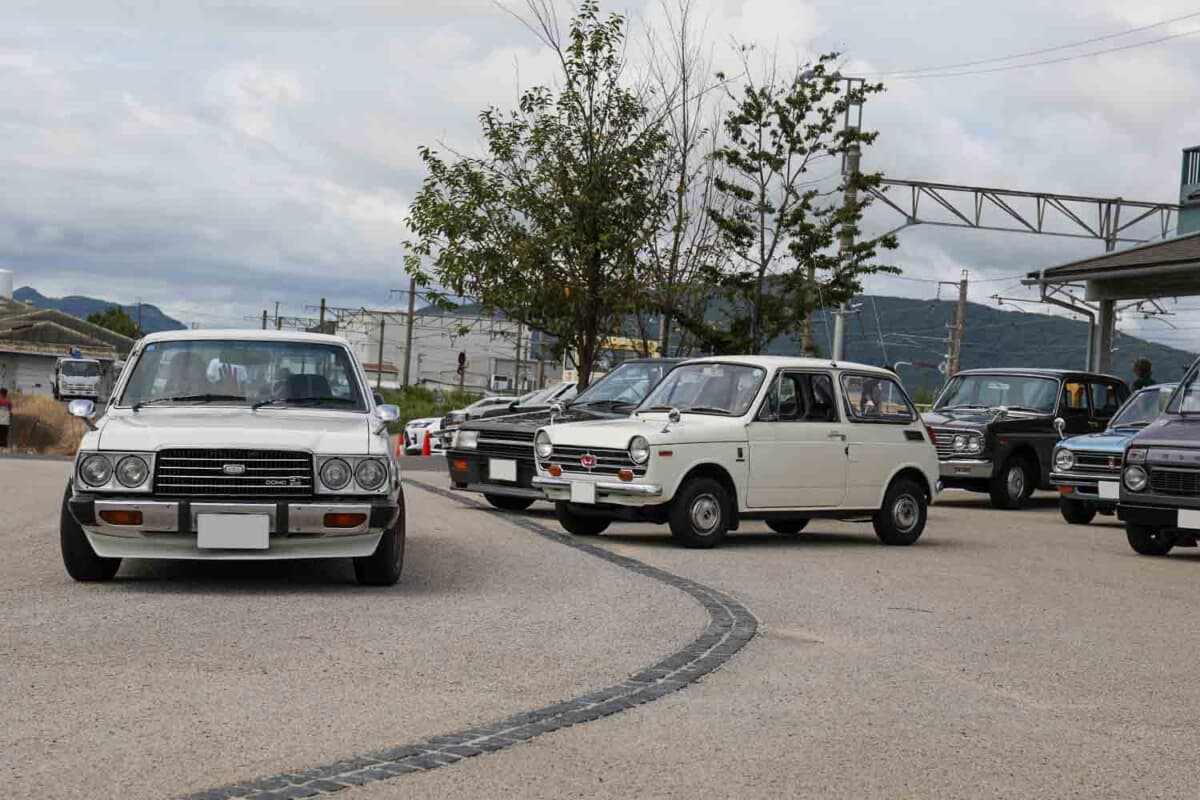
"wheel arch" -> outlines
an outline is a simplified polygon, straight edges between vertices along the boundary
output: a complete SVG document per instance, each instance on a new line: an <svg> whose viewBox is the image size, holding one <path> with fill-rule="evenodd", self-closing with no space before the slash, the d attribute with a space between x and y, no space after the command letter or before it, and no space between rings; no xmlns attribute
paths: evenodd
<svg viewBox="0 0 1200 800"><path fill-rule="evenodd" d="M883 487L878 503L881 508L889 490L896 481L905 478L911 479L923 488L928 503L932 504L935 496L935 489L926 473L919 467L913 464L906 464L899 467L891 474Z"/></svg>
<svg viewBox="0 0 1200 800"><path fill-rule="evenodd" d="M715 480L723 486L729 496L733 513L730 529L735 531L739 525L739 502L737 486L730 472L721 464L714 462L701 462L690 467L679 481L673 494L677 494L682 487L689 481L696 478L706 477Z"/></svg>

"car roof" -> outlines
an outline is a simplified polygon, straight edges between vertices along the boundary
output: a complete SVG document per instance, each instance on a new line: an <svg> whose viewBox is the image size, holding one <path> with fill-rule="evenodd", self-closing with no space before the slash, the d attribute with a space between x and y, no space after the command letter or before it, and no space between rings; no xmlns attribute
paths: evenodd
<svg viewBox="0 0 1200 800"><path fill-rule="evenodd" d="M794 356L768 355L732 355L728 356L715 356L690 359L685 363L728 363L765 368L811 368L845 370L857 372L865 372L895 377L895 373L889 369L871 365L854 362Z"/></svg>
<svg viewBox="0 0 1200 800"><path fill-rule="evenodd" d="M140 340L144 344L177 341L199 341L222 340L251 341L307 342L348 346L347 341L341 337L325 334L295 331L248 329L191 329L176 331L168 331L148 334Z"/></svg>
<svg viewBox="0 0 1200 800"><path fill-rule="evenodd" d="M978 368L956 372L954 377L969 375L1001 375L1018 376L1023 375L1037 377L1054 377L1061 378L1070 377L1110 379L1123 382L1120 378L1114 375L1077 370L1056 368Z"/></svg>

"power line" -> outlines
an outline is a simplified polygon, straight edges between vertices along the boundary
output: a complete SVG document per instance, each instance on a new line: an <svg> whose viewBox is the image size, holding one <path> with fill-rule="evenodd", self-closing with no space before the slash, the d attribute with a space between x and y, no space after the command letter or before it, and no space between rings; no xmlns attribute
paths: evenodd
<svg viewBox="0 0 1200 800"><path fill-rule="evenodd" d="M926 78L938 78L988 74L1067 62L1127 50L1134 49L1200 33L1200 28L1197 28L1145 41L1068 56L986 69L920 74L891 76L891 80L914 80Z"/></svg>
<svg viewBox="0 0 1200 800"><path fill-rule="evenodd" d="M1064 44L1003 56L944 65L876 73L868 77L912 76L918 73L938 72L1012 60L1070 49L1093 43L1119 38L1166 25L1200 16L1200 11L1122 31Z"/></svg>

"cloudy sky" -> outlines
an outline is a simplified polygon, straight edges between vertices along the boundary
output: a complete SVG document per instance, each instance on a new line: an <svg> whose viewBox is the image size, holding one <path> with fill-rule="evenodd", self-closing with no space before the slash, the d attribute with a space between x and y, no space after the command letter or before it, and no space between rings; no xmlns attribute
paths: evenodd
<svg viewBox="0 0 1200 800"><path fill-rule="evenodd" d="M300 314L323 295L336 305L397 305L388 290L408 285L400 266L407 204L422 177L416 147L443 140L468 149L477 144L475 114L486 105L511 106L520 87L551 79L553 64L528 31L490 0L6 0L0 8L0 265L47 295L88 294L124 302L153 301L178 318L205 326L235 324L280 300L285 313ZM886 80L888 92L867 106L865 124L882 132L863 164L894 177L1162 201L1177 200L1180 149L1200 142L1200 34L1067 63L952 77ZM1200 11L1200 4L1183 0L1011 0L1002 4L970 0L698 0L717 63L729 62L732 42L755 42L797 62L828 49L843 52L848 72L879 74L986 59L1099 37ZM973 300L1023 293L1009 276L1103 250L1099 242L924 227L905 230L893 259L908 279L877 278L866 288L879 293L932 298L936 280L971 270ZM1200 15L1138 34L1024 60L1053 58L1200 29ZM1193 332L1129 317L1120 326L1192 348ZM654 24L656 0L611 1L604 7L628 14L636 28ZM870 221L882 230L900 222L879 212Z"/></svg>

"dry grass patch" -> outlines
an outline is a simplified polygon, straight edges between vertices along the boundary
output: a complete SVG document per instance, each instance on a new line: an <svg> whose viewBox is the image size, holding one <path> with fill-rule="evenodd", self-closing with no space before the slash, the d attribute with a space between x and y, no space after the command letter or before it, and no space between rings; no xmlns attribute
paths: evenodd
<svg viewBox="0 0 1200 800"><path fill-rule="evenodd" d="M87 429L83 421L69 416L65 403L46 396L17 393L10 395L13 405L9 444L15 449L55 455L73 455Z"/></svg>

